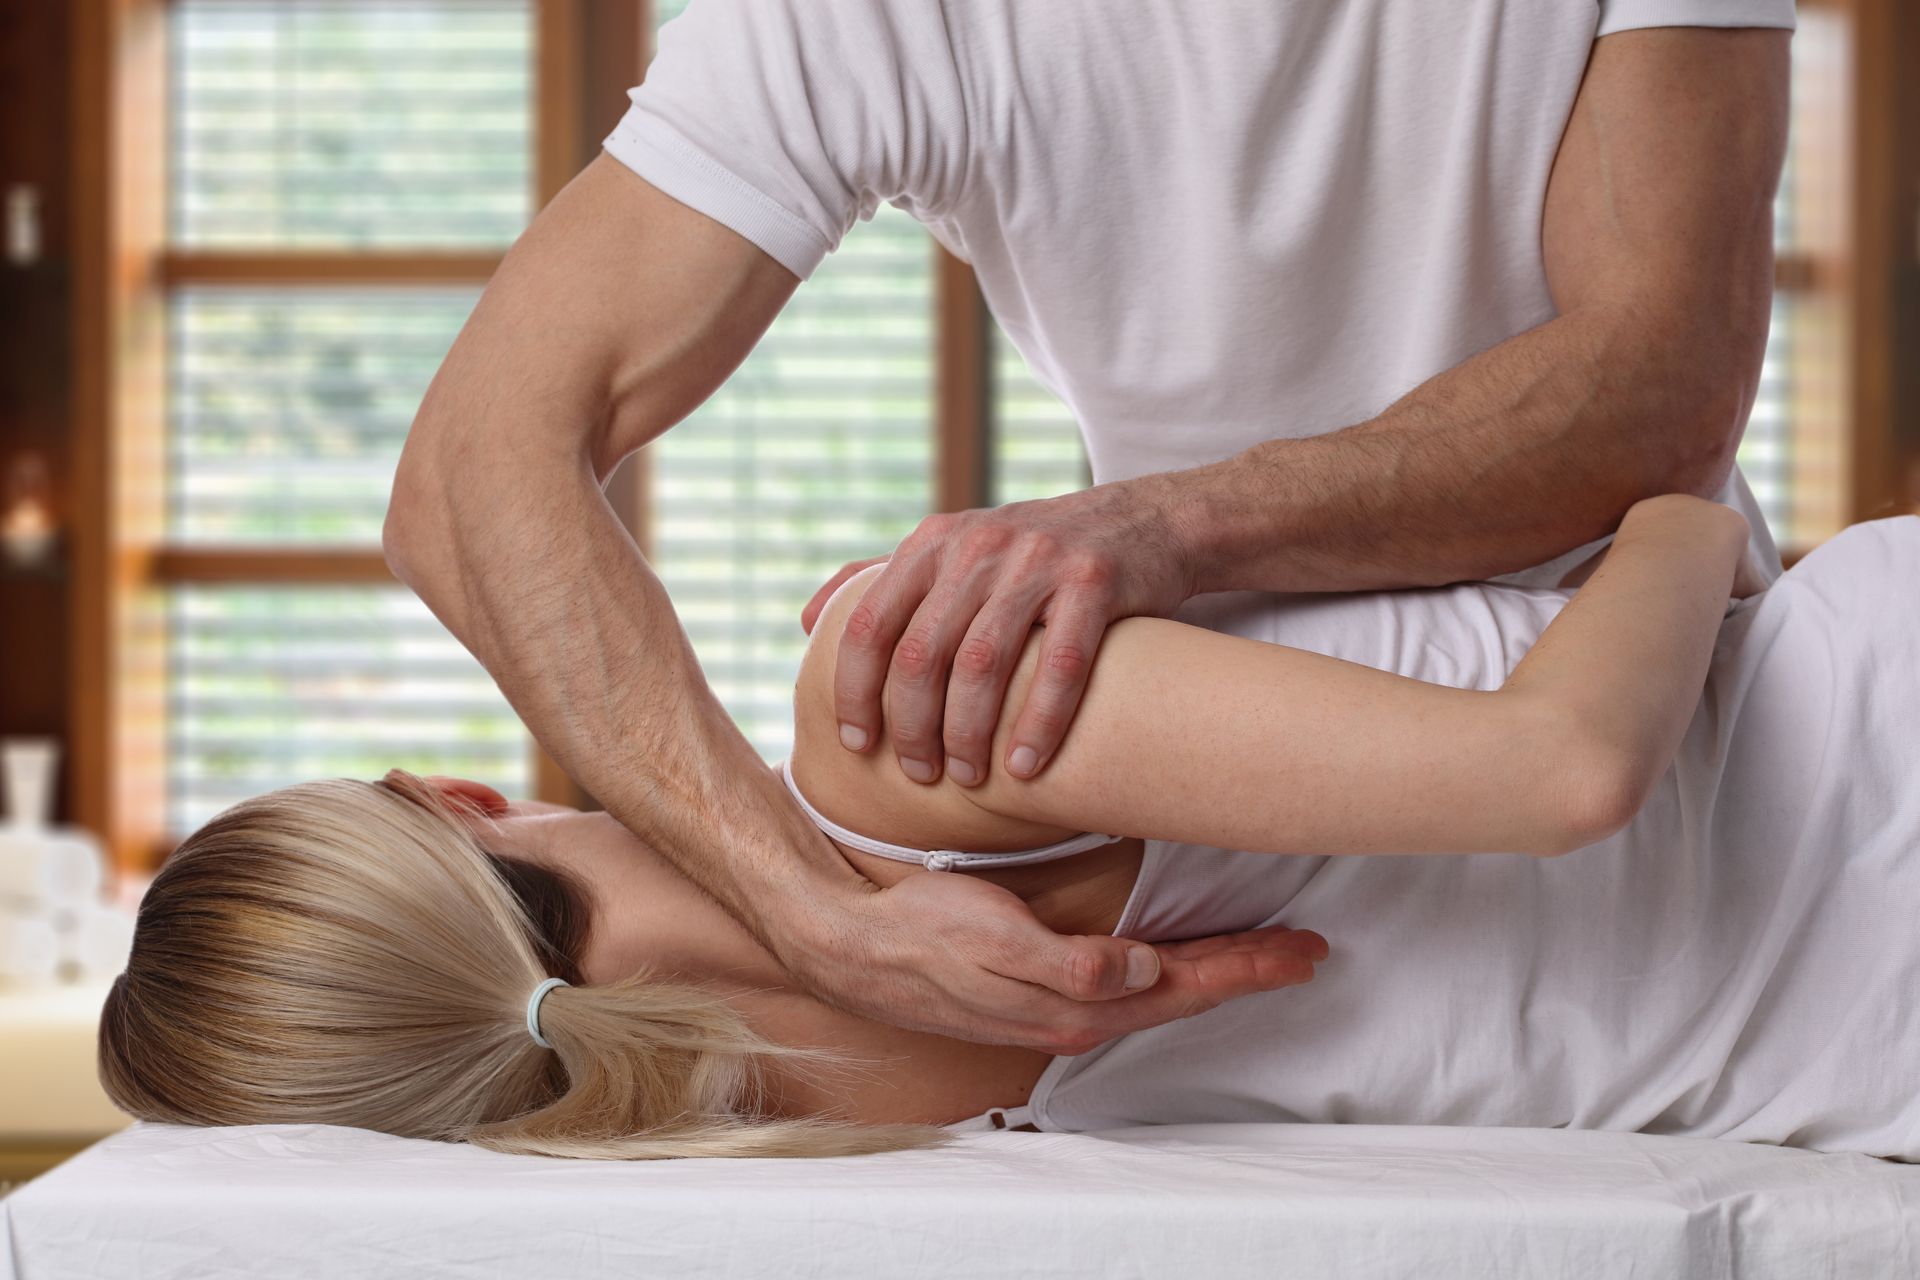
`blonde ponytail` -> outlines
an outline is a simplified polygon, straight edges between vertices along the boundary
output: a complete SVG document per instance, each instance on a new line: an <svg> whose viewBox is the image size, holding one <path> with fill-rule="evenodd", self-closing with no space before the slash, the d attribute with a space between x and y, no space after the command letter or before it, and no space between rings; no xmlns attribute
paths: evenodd
<svg viewBox="0 0 1920 1280"><path fill-rule="evenodd" d="M768 1042L723 998L694 984L660 982L644 974L604 987L579 985L577 929L567 929L569 886L553 873L490 857L437 790L397 773L378 785L339 780L293 787L236 805L195 834L168 860L143 902L132 955L103 1012L99 1051L101 1079L117 1106L142 1119L189 1124L330 1123L532 1154L606 1159L846 1155L932 1146L947 1140L937 1127L871 1126L770 1114L765 1064L777 1058L834 1069L834 1055ZM550 972L575 984L550 991L539 1010L545 1050L526 1033L525 1001Z"/></svg>

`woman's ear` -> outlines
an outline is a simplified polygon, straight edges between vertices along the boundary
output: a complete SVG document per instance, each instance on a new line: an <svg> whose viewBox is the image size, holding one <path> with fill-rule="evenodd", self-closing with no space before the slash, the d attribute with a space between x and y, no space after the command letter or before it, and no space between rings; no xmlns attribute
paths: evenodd
<svg viewBox="0 0 1920 1280"><path fill-rule="evenodd" d="M434 793L450 808L456 812L467 812L490 818L505 816L510 802L500 792L482 782L446 776L411 777L411 781ZM401 772L397 770L389 773L387 780L391 785Z"/></svg>
<svg viewBox="0 0 1920 1280"><path fill-rule="evenodd" d="M490 817L499 817L505 815L510 803L504 795L486 784L472 780L443 776L426 776L423 781L438 790L455 807L471 807Z"/></svg>

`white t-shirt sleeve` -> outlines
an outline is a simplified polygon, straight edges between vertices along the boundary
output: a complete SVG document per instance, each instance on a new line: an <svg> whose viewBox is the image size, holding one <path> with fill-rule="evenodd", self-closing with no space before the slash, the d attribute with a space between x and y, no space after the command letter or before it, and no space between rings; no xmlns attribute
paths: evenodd
<svg viewBox="0 0 1920 1280"><path fill-rule="evenodd" d="M604 145L608 152L664 193L735 230L805 280L857 221L888 201L930 218L957 197L966 171L966 123L955 66L937 0L695 0L684 14L665 25L644 84L630 92L631 107Z"/></svg>
<svg viewBox="0 0 1920 1280"><path fill-rule="evenodd" d="M1793 29L1795 25L1795 0L1599 0L1600 17L1596 37L1632 29L1687 26L1708 27L1752 27Z"/></svg>

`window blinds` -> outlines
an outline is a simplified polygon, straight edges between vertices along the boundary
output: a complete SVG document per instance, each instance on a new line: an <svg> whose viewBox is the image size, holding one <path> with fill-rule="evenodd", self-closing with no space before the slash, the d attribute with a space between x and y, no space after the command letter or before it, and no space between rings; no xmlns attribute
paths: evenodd
<svg viewBox="0 0 1920 1280"><path fill-rule="evenodd" d="M393 767L474 778L513 794L526 792L529 740L489 677L410 592L402 588L184 586L169 593L168 805L170 826L185 833L237 800L295 782L340 775L372 780Z"/></svg>
<svg viewBox="0 0 1920 1280"><path fill-rule="evenodd" d="M505 246L531 216L532 16L529 0L412 0L395 4L344 0L181 0L172 10L171 222L176 243L193 248L417 247L438 249Z"/></svg>
<svg viewBox="0 0 1920 1280"><path fill-rule="evenodd" d="M377 545L394 467L424 391L478 296L478 289L317 287L302 289L202 287L176 291L170 304L170 536L176 543Z"/></svg>
<svg viewBox="0 0 1920 1280"><path fill-rule="evenodd" d="M790 747L792 686L805 642L798 613L815 588L845 561L889 552L931 507L933 452L932 240L907 215L886 207L854 231L791 302L747 361L710 401L653 445L652 559L675 603L708 679L747 737L770 759Z"/></svg>
<svg viewBox="0 0 1920 1280"><path fill-rule="evenodd" d="M525 224L531 205L533 23L530 0L284 0L179 0L168 12L173 67L169 158L171 238L177 248L208 251L449 250L504 247ZM282 549L377 548L394 461L422 394L478 294L477 288L261 286L181 287L168 304L168 537L176 545ZM204 584L169 588L166 786L169 826L184 833L238 798L319 776L376 777L392 766L471 776L518 795L529 789L528 737L483 670L405 588Z"/></svg>

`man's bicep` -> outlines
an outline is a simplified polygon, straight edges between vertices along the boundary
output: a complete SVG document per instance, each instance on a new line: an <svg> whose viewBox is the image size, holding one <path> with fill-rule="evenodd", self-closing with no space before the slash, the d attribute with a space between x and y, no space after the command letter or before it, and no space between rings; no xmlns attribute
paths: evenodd
<svg viewBox="0 0 1920 1280"><path fill-rule="evenodd" d="M534 221L490 284L462 341L478 347L472 354L500 375L553 384L562 404L571 401L584 416L568 419L589 434L585 442L599 474L691 412L742 362L798 285L796 277L763 251L721 223L670 198L604 153L585 169Z"/></svg>
<svg viewBox="0 0 1920 1280"><path fill-rule="evenodd" d="M1656 298L1694 307L1731 308L1763 323L1772 270L1771 206L1786 141L1789 31L1767 29L1653 28L1620 32L1597 40L1554 165L1544 210L1543 249L1555 303L1562 313L1596 302Z"/></svg>

